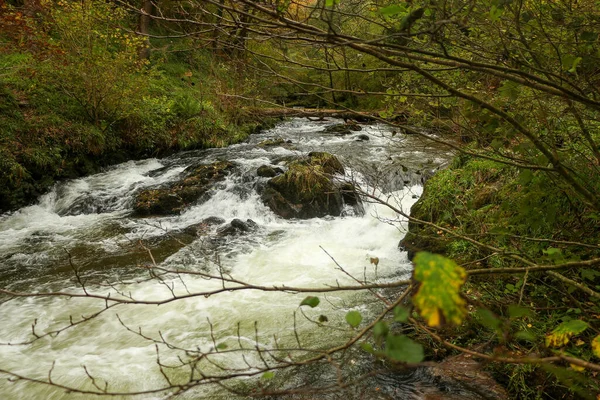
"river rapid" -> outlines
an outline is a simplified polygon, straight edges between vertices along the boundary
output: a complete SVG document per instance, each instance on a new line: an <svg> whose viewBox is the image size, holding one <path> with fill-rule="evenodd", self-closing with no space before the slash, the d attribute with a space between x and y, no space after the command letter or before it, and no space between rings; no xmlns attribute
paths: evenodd
<svg viewBox="0 0 600 400"><path fill-rule="evenodd" d="M447 151L422 143L417 136L398 133L383 125L362 125L363 131L340 137L322 132L324 128L342 121L312 121L293 119L227 148L184 152L165 158L126 162L92 176L59 183L34 205L0 216L0 286L3 290L36 294L49 292L88 293L153 301L223 288L223 282L205 275L224 276L255 285L312 288L357 284L349 275L380 283L410 277L411 265L398 245L407 223L388 207L364 201L364 215L348 208L342 216L297 220L283 220L263 204L257 189L269 179L257 177L256 169L263 164L276 165L287 157L322 150L337 155L345 166L347 178L406 212L422 193L422 179L451 158ZM251 348L298 347L297 341L313 349L341 344L353 334L343 318L350 309L360 311L366 321L385 306L368 292L336 292L318 295L322 302L314 309L298 306L307 293L285 293L256 290L237 290L207 296L190 296L160 305L124 304L105 309L107 302L100 299L68 297L11 297L0 294L0 370L65 386L94 391L108 383L109 392L152 391L167 384L164 373L175 383L188 380L190 367L169 368L219 347L220 353L199 361L198 368L209 374L232 373L263 368L264 362L256 351L236 351L240 346ZM211 190L209 198L175 216L138 218L132 216L133 198L140 190L175 181L189 165L225 160L235 163L235 171ZM80 399L94 396L73 393L51 386L22 380L0 373L0 398L5 399ZM221 227L235 219L254 221L259 226L250 234L218 236L219 226L197 225L210 216L225 219ZM236 398L215 385L201 385L176 398ZM147 270L153 259L158 267L201 274L166 274L157 278ZM273 146L258 146L269 138L292 142ZM257 385L255 378L243 378L228 385ZM141 398L162 399L167 393L147 393ZM322 328L313 322L322 314L328 317ZM98 316L82 324L77 322L99 312ZM367 135L370 140L359 140L359 135ZM42 335L59 330L60 334Z"/></svg>

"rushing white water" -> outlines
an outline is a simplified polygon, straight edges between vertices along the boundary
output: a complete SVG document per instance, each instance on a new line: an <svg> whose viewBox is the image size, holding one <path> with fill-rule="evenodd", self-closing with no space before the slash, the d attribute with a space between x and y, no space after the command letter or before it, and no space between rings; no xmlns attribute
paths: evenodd
<svg viewBox="0 0 600 400"><path fill-rule="evenodd" d="M401 172L433 169L447 158L447 154L423 146L413 137L394 137L384 126L366 126L363 132L339 138L321 133L323 127L334 122L308 122L296 119L253 137L248 142L222 149L183 153L163 160L150 159L118 165L103 173L59 184L36 204L0 217L0 279L3 289L28 292L66 291L82 293L72 266L79 270L88 292L114 295L116 289L137 299L156 300L222 288L222 282L195 275L180 276L166 275L162 281L143 279L149 275L135 265L150 263L150 256L134 245L140 240L155 254L160 267L218 274L217 264L231 277L254 285L322 288L326 286L356 284L348 275L382 282L406 277L411 270L405 254L396 248L406 224L389 207L365 202L365 214L287 221L273 214L261 201L255 187L266 179L255 176L259 165L277 163L279 158L319 150L339 155L353 178L407 212L421 192L418 175ZM115 392L152 390L166 385L156 361L158 347L161 363L176 363L185 353L147 339L164 340L180 348L210 350L219 342L233 348L243 343L268 347L294 342L293 314L306 293L293 294L255 290L243 290L177 300L163 305L120 305L102 313L95 319L28 344L14 344L34 340L31 327L35 320L36 335L58 329L104 308L101 300L54 297L0 298L0 369L31 378L47 380L50 372L54 383L89 390L95 389L84 368L103 385L105 380ZM236 171L214 189L209 199L174 217L131 218L132 197L137 190L175 180L186 167L199 161L207 163L224 158L237 163ZM345 312L357 308L366 316L379 309L365 293L337 292L321 296L319 308L303 310L311 319L325 313L331 326L343 326ZM171 237L212 215L225 219L251 219L259 225L257 232L210 242L215 229L184 243ZM12 382L0 381L1 399L61 398L83 398L50 386L22 381ZM301 338L314 346L334 344L348 335L321 329L301 316L296 323ZM261 365L255 353L231 352L218 355L213 361L230 368L244 368L247 363ZM255 145L262 140L278 137L294 142L286 147L262 148ZM220 396L214 386L192 392L191 398ZM175 381L185 379L185 371L168 371ZM365 143L356 141L357 135L367 133L371 139ZM380 259L377 268L369 262L372 256ZM147 394L143 398L161 398L162 394ZM259 332L255 337L255 321ZM146 339L133 332L142 332Z"/></svg>

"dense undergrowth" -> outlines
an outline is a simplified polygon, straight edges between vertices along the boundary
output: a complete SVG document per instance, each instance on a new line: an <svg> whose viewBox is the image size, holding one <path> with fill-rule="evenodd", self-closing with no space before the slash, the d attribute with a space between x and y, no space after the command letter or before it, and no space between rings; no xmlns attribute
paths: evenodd
<svg viewBox="0 0 600 400"><path fill-rule="evenodd" d="M0 38L0 169L0 212L16 208L33 200L51 186L57 179L70 178L96 172L101 167L130 159L162 155L179 150L223 146L243 140L250 133L269 123L240 110L240 101L225 94L237 90L239 72L208 50L178 51L194 43L181 40L167 51L154 51L149 61L138 56L146 43L125 28L133 23L125 12L106 3L65 3L41 11L35 18L27 18L16 8L4 5Z"/></svg>
<svg viewBox="0 0 600 400"><path fill-rule="evenodd" d="M456 158L450 167L438 173L427 182L423 196L412 208L411 215L418 220L435 223L436 227L412 221L403 245L411 252L425 250L445 255L455 260L468 271L523 266L507 256L518 251L521 256L539 263L549 265L595 258L600 255L600 231L593 213L558 187L547 175L463 155ZM583 319L589 322L591 328L566 344L563 350L568 354L593 362L592 348L588 345L597 334L600 309L597 299L583 296L577 287L556 280L542 273L533 273L522 275L495 274L470 277L462 290L468 302L469 317L460 327L444 327L437 333L448 342L467 348L476 345L503 357L548 356L554 354L545 338L561 323ZM486 368L506 387L514 398L534 399L551 398L593 397L600 387L594 373L575 366L563 368L534 364L489 363ZM591 267L566 270L563 274L570 279L583 282L593 288L600 287L600 273ZM442 359L455 353L426 335L416 335L427 343L432 357ZM468 240L473 239L490 248L475 245ZM449 229L451 233L443 232L440 227Z"/></svg>

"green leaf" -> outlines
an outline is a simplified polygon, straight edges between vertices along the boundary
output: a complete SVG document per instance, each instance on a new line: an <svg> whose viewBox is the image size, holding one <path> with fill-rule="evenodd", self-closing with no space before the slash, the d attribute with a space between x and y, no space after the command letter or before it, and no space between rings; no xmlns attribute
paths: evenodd
<svg viewBox="0 0 600 400"><path fill-rule="evenodd" d="M382 338L386 337L389 332L389 329L386 323L382 321L378 321L373 328L373 333L376 339L378 338Z"/></svg>
<svg viewBox="0 0 600 400"><path fill-rule="evenodd" d="M541 363L540 367L544 370L553 374L561 384L569 388L568 389L581 397L579 398L593 400L597 398L590 390L592 383L588 377L573 370L562 367L558 367L550 363Z"/></svg>
<svg viewBox="0 0 600 400"><path fill-rule="evenodd" d="M420 344L415 342L406 336L401 336L387 335L386 342L385 355L392 360L409 363L418 363L424 360L424 355L423 346Z"/></svg>
<svg viewBox="0 0 600 400"><path fill-rule="evenodd" d="M529 331L525 331L527 330L523 331L520 331L516 332L515 337L517 339L531 342L535 342L536 340L536 335Z"/></svg>
<svg viewBox="0 0 600 400"><path fill-rule="evenodd" d="M596 277L600 276L600 272L597 271L592 269L581 269L580 272L581 278L590 281L594 281Z"/></svg>
<svg viewBox="0 0 600 400"><path fill-rule="evenodd" d="M392 16L397 15L403 13L405 13L407 10L405 5L397 4L393 4L379 9L380 14L384 16Z"/></svg>
<svg viewBox="0 0 600 400"><path fill-rule="evenodd" d="M582 60L582 57L576 57L572 64L572 67L567 71L571 73L576 73L577 66L579 65Z"/></svg>
<svg viewBox="0 0 600 400"><path fill-rule="evenodd" d="M347 322L351 327L355 328L359 326L362 321L362 315L357 311L351 311L346 314L345 318Z"/></svg>
<svg viewBox="0 0 600 400"><path fill-rule="evenodd" d="M326 0L325 5L326 3L326 7L332 7L336 4L338 4L340 0Z"/></svg>
<svg viewBox="0 0 600 400"><path fill-rule="evenodd" d="M528 308L520 306L515 304L512 304L508 306L508 313L510 318L532 317L533 315L532 311Z"/></svg>
<svg viewBox="0 0 600 400"><path fill-rule="evenodd" d="M519 85L515 82L506 80L499 88L498 91L501 96L508 98L511 100L515 100L519 97L520 89Z"/></svg>
<svg viewBox="0 0 600 400"><path fill-rule="evenodd" d="M216 349L220 350L224 350L228 348L228 345L225 343L221 343L216 346Z"/></svg>
<svg viewBox="0 0 600 400"><path fill-rule="evenodd" d="M490 143L490 147L491 147L495 150L499 150L500 148L504 146L504 144L503 140L499 139L495 139Z"/></svg>
<svg viewBox="0 0 600 400"><path fill-rule="evenodd" d="M266 371L261 377L261 379L268 380L272 379L274 376L274 372L270 371Z"/></svg>
<svg viewBox="0 0 600 400"><path fill-rule="evenodd" d="M583 58L572 55L566 54L562 56L561 61L563 69L569 72L574 73L576 72L576 69L579 64L582 60L582 59Z"/></svg>
<svg viewBox="0 0 600 400"><path fill-rule="evenodd" d="M572 336L579 334L586 330L590 326L584 321L575 319L562 323L553 330L550 334L546 336L546 346L551 347L561 347L567 344Z"/></svg>
<svg viewBox="0 0 600 400"><path fill-rule="evenodd" d="M408 318L410 313L409 309L406 308L401 306L398 306L393 309L394 314L394 321L399 322L406 322Z"/></svg>
<svg viewBox="0 0 600 400"><path fill-rule="evenodd" d="M445 322L458 325L463 321L467 313L465 300L460 296L460 290L466 279L466 272L453 261L442 256L420 251L413 260L415 265L413 277L420 284L416 293L413 297L413 302L419 313L426 321L429 326L436 327Z"/></svg>
<svg viewBox="0 0 600 400"><path fill-rule="evenodd" d="M492 21L496 21L503 15L504 11L502 8L497 8L496 6L492 6L489 13L490 18Z"/></svg>
<svg viewBox="0 0 600 400"><path fill-rule="evenodd" d="M371 344L364 342L360 344L360 347L364 350L370 353L374 353L375 351Z"/></svg>
<svg viewBox="0 0 600 400"><path fill-rule="evenodd" d="M541 251L545 254L552 257L561 255L561 249L552 247L549 247L548 249Z"/></svg>
<svg viewBox="0 0 600 400"><path fill-rule="evenodd" d="M308 305L309 307L314 308L318 306L320 302L320 300L318 297L312 296L308 296L300 302L300 306Z"/></svg>
<svg viewBox="0 0 600 400"><path fill-rule="evenodd" d="M498 330L501 325L501 321L494 313L487 309L483 308L479 308L476 313L479 321L482 325L492 330Z"/></svg>
<svg viewBox="0 0 600 400"><path fill-rule="evenodd" d="M597 32L593 32L585 31L580 34L580 38L582 41L591 42L589 43L594 42L598 40L598 34Z"/></svg>

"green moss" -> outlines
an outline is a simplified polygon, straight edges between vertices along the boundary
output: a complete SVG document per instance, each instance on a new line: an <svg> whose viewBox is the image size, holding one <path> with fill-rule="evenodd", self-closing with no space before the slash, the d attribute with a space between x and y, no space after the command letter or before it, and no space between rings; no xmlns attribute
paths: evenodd
<svg viewBox="0 0 600 400"><path fill-rule="evenodd" d="M264 140L257 144L257 146L262 147L266 147L279 146L285 143L285 140L282 138L275 138L273 139L268 139Z"/></svg>
<svg viewBox="0 0 600 400"><path fill-rule="evenodd" d="M344 170L343 166L337 157L329 153L323 152L312 152L308 154L310 166L311 165L317 166L321 167L324 173L332 175L335 174L344 174Z"/></svg>
<svg viewBox="0 0 600 400"><path fill-rule="evenodd" d="M324 191L333 191L334 189L331 181L325 173L322 166L308 164L303 161L295 161L290 164L288 169L283 175L273 178L273 186L280 188L280 192L289 193L295 193L297 198L293 200L300 203L312 200L316 196Z"/></svg>
<svg viewBox="0 0 600 400"><path fill-rule="evenodd" d="M600 250L556 243L549 240L568 241L595 244L600 243L600 231L595 218L585 218L594 215L585 205L570 195L570 191L557 185L551 176L535 171L522 170L488 161L461 156L455 159L449 168L438 173L427 182L422 196L410 211L413 217L442 226L462 236L471 238L501 250L496 252L475 246L466 240L427 226L412 222L403 244L411 251L426 250L447 255L457 261L467 269L479 268L520 267L524 265L506 256L518 252L521 256L546 264L600 257ZM573 288L562 284L543 274L530 274L527 281L520 275L485 275L471 277L462 290L474 307L469 319L461 326L441 331L442 336L456 344L467 347L485 342L490 343L490 348L500 349L504 353L520 355L531 353L550 355L544 343L544 336L563 321L600 311L594 302L585 303ZM547 371L538 366L516 365L498 363L487 366L496 379L507 387L512 396L527 399L545 398L549 393L556 398L572 398L572 393L561 379L572 380L572 371L565 367L556 371ZM595 271L560 271L571 279L597 286L599 282ZM524 306L539 308L533 317L510 318L508 306L520 303ZM490 329L475 312L479 306L489 310L501 320L498 330ZM587 361L592 358L589 346L570 346L568 351ZM583 373L578 379L586 380L584 387L594 387L596 383ZM597 333L589 331L582 335L583 342L589 343ZM519 339L518 332L526 332L532 339ZM439 347L439 354L449 355Z"/></svg>

